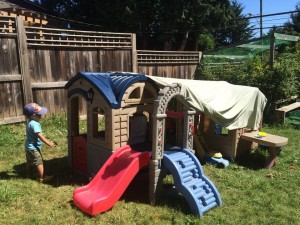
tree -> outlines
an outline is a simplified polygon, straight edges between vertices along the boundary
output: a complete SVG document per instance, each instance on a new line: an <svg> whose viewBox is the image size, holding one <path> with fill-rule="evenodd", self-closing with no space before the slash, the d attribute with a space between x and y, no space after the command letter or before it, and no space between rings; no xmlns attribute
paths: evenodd
<svg viewBox="0 0 300 225"><path fill-rule="evenodd" d="M294 31L298 33L300 33L300 2L296 5L296 9L298 12L291 14L291 22L287 22L286 25L289 28Z"/></svg>
<svg viewBox="0 0 300 225"><path fill-rule="evenodd" d="M163 1L159 0L129 0L125 1L119 0L92 0L88 1L82 0L35 0L41 5L67 19L63 26L75 29L79 27L80 23L75 23L74 20L86 23L84 28L79 29L96 29L100 31L115 32L128 32L137 34L137 44L140 49L189 50L198 50L203 47L207 48L202 44L209 43L211 49L213 41L211 34L215 31L228 26L232 22L233 16L229 0L167 0ZM86 24L92 24L88 27ZM98 26L92 26L93 24Z"/></svg>
<svg viewBox="0 0 300 225"><path fill-rule="evenodd" d="M181 50L199 50L199 42L203 36L203 34L207 34L212 33L212 31L221 27L226 26L230 18L230 14L229 7L230 5L228 0L200 0L196 1L192 0L177 0L170 9L170 4L161 6L159 20L161 23L161 30L165 31L164 35L160 37L164 39L164 46L171 46L172 49ZM164 12L168 11L168 13Z"/></svg>
<svg viewBox="0 0 300 225"><path fill-rule="evenodd" d="M254 33L253 30L254 26L253 25L251 26L248 19L247 18L246 20L247 16L243 14L243 12L245 8L242 4L237 2L237 0L233 0L231 4L231 10L232 16L230 24L232 25L218 31L214 32L214 36L216 37L216 42L218 46L225 46L234 44L239 42L246 41L247 41L254 37Z"/></svg>
<svg viewBox="0 0 300 225"><path fill-rule="evenodd" d="M279 33L287 34L292 35L296 35L300 33L300 2L298 3L297 3L295 7L295 11L299 11L295 13L292 13L290 17L290 21L285 22L283 25L283 27L279 27L273 26L268 33L271 34L276 32Z"/></svg>

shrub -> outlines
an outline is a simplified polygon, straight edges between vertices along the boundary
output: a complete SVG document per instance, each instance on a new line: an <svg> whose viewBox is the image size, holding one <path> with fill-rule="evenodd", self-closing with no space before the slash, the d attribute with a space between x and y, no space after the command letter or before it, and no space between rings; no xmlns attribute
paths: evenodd
<svg viewBox="0 0 300 225"><path fill-rule="evenodd" d="M247 60L242 63L237 64L230 63L217 66L211 66L211 61L205 59L205 63L202 63L195 77L202 80L223 80L233 84L258 87L266 96L269 102L274 102L278 100L285 99L295 95L300 95L300 66L299 62L300 58L300 45L296 45L292 52L290 48L284 53L279 54L274 64L274 68L270 70L269 61L269 54L267 53L262 57L257 57Z"/></svg>

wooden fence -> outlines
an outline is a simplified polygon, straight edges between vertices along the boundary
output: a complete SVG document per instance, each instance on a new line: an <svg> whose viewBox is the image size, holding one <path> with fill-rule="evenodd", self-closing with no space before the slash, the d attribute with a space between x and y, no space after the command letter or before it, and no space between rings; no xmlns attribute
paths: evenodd
<svg viewBox="0 0 300 225"><path fill-rule="evenodd" d="M177 51L178 52L170 51L151 51L137 50L137 62L138 72L140 73L157 76L166 77L186 79L193 79L194 74L196 69L199 64L201 56L201 52L197 52Z"/></svg>
<svg viewBox="0 0 300 225"><path fill-rule="evenodd" d="M201 57L201 52L182 52L146 51L136 50L136 38L135 34L127 33L112 33L88 31L57 29L42 27L24 26L22 17L18 17L0 16L0 91L1 95L0 100L0 124L12 123L24 121L22 109L25 104L31 102L36 102L48 108L50 113L65 113L67 96L64 86L69 79L80 71L93 72L120 71L141 73L158 76L188 79L192 79Z"/></svg>
<svg viewBox="0 0 300 225"><path fill-rule="evenodd" d="M17 34L16 23L15 18L11 17L0 17L0 83L0 123L6 123L22 121L24 119L22 115L22 110L24 103L23 94L22 77L21 73L19 52Z"/></svg>

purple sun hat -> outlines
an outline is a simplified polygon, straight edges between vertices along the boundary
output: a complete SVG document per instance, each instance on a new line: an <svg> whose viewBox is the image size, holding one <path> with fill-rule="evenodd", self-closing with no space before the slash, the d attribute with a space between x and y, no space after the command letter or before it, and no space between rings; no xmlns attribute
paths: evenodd
<svg viewBox="0 0 300 225"><path fill-rule="evenodd" d="M34 103L30 103L26 105L23 110L24 115L29 116L31 116L35 114L40 115L45 115L47 112L47 108L39 106L38 104Z"/></svg>

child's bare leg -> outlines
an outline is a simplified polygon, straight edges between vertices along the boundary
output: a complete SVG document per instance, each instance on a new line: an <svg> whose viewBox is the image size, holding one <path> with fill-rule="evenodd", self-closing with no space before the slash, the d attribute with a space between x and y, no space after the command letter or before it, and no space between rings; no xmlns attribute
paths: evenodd
<svg viewBox="0 0 300 225"><path fill-rule="evenodd" d="M38 172L39 178L43 179L44 177L44 168L43 164L41 164L37 166L37 170Z"/></svg>

